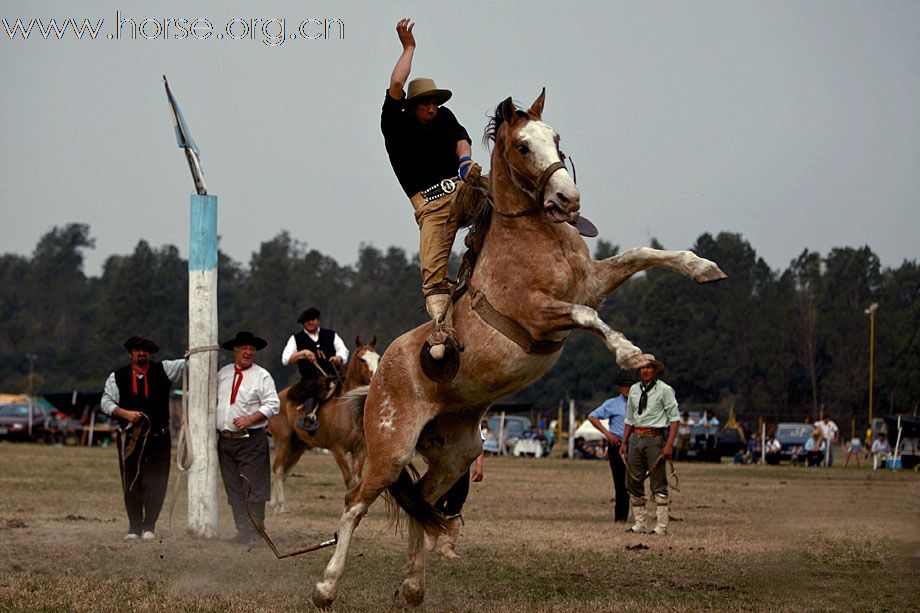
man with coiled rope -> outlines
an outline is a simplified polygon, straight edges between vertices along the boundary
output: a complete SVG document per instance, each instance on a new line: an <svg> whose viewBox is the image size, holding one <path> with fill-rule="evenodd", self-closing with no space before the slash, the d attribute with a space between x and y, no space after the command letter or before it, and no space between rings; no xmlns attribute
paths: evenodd
<svg viewBox="0 0 920 613"><path fill-rule="evenodd" d="M124 540L155 540L155 528L165 497L170 468L171 439L169 425L169 400L172 384L180 379L186 364L186 359L151 361L151 355L160 350L153 341L134 335L123 344L130 354L131 363L111 373L107 378L101 402L101 411L118 420L121 426L117 434L119 458L125 505L129 521L129 528Z"/></svg>

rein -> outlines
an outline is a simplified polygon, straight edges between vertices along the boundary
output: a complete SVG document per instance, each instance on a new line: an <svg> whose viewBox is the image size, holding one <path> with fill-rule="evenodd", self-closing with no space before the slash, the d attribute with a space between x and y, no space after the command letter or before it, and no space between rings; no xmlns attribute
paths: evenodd
<svg viewBox="0 0 920 613"><path fill-rule="evenodd" d="M680 492L679 481L672 458L667 458L667 465L669 470L667 476L668 486L675 491ZM640 477L634 474L627 465L627 471L629 472L629 476L635 481L641 484L649 477L652 472L664 458L660 455L650 468Z"/></svg>

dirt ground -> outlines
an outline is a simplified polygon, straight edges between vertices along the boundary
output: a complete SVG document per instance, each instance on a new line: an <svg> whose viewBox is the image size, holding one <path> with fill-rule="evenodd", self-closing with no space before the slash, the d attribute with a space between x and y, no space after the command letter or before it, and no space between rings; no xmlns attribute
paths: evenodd
<svg viewBox="0 0 920 613"><path fill-rule="evenodd" d="M434 557L429 561L425 611L552 611L755 610L788 611L917 610L920 578L920 474L855 469L677 464L680 491L672 493L672 524L668 537L629 534L611 521L613 491L607 464L601 461L488 457L484 482L472 485L457 561ZM277 561L268 548L249 549L221 541L186 536L184 482L176 495L174 473L155 542L123 542L126 526L114 448L73 448L0 442L0 610L98 611L108 610L267 611L313 610L309 595L332 550ZM339 600L333 605L336 611L399 610L403 603L394 597L405 568L405 541L388 522L383 501L376 502L355 535ZM337 526L345 490L331 456L308 452L286 484L290 513L267 518L267 529L285 552L331 537ZM221 493L221 537L235 533Z"/></svg>

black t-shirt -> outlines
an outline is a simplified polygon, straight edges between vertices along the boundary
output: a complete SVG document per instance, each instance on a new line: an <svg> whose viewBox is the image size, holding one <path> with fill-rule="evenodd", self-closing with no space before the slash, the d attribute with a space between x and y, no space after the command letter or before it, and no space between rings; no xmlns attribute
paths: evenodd
<svg viewBox="0 0 920 613"><path fill-rule="evenodd" d="M458 164L455 145L461 140L471 141L469 135L450 110L441 105L434 119L426 124L421 124L407 106L404 99L396 100L386 92L381 117L381 128L392 167L404 191L409 196L457 174Z"/></svg>

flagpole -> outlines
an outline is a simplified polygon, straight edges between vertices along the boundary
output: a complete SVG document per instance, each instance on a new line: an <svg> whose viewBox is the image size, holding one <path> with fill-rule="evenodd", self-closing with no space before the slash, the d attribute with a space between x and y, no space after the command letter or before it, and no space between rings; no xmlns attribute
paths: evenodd
<svg viewBox="0 0 920 613"><path fill-rule="evenodd" d="M217 196L208 195L201 168L198 148L191 136L183 116L164 76L163 80L174 123L178 146L184 151L197 193L190 196L189 315L188 397L186 403L188 410L186 427L193 460L188 471L188 529L193 534L204 537L217 537L218 519L218 467L216 434L217 374L217 265L218 261L217 240Z"/></svg>

